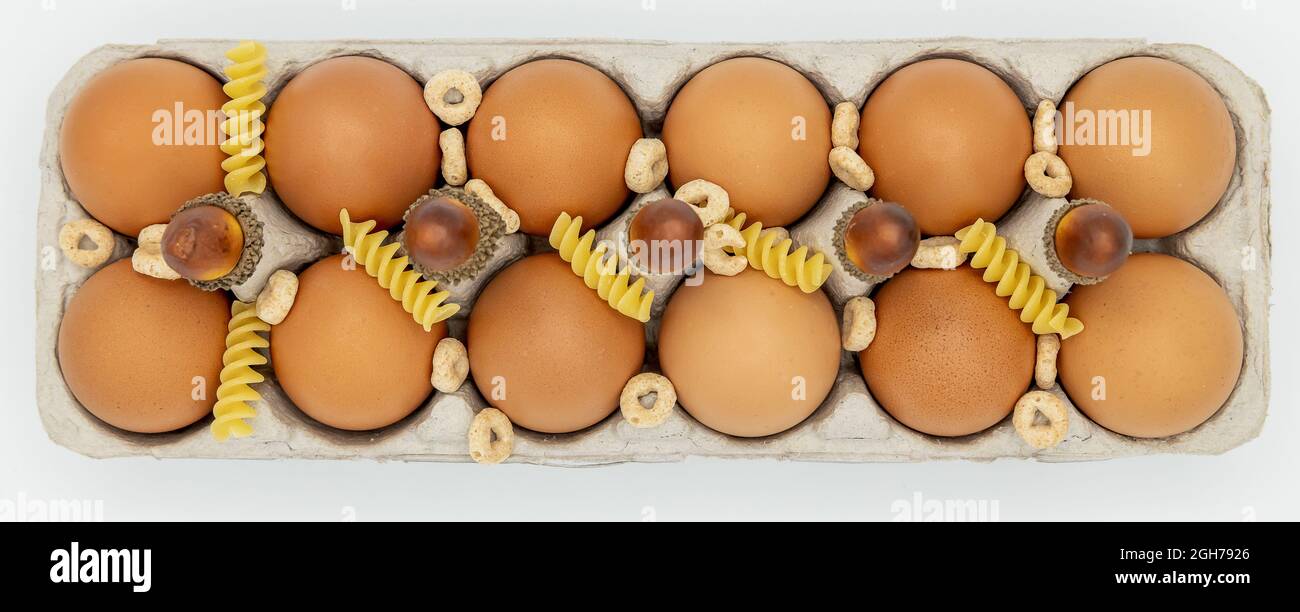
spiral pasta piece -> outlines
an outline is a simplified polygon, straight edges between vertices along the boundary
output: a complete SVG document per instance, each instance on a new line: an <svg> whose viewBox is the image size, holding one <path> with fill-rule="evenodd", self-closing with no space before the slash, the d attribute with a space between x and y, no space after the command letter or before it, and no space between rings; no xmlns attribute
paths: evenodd
<svg viewBox="0 0 1300 612"><path fill-rule="evenodd" d="M630 274L626 270L619 272L616 254L608 253L608 245L604 243L594 246L596 231L590 230L581 235L582 217L573 218L566 213L560 213L549 236L550 245L557 250L564 261L570 262L573 272L582 278L589 288L596 290L598 296L620 313L643 322L649 321L654 292L645 290L645 278L639 278L630 284Z"/></svg>
<svg viewBox="0 0 1300 612"><path fill-rule="evenodd" d="M220 127L228 137L219 147L228 156L221 164L226 173L225 188L230 195L237 197L244 193L263 193L267 182L262 170L266 164L262 154L264 147L262 136L265 128L262 118L267 108L261 100L268 92L263 80L268 73L265 67L266 51L262 44L252 41L244 41L225 53L232 63L223 70L231 80L222 86L230 100L221 107L226 117Z"/></svg>
<svg viewBox="0 0 1300 612"><path fill-rule="evenodd" d="M234 300L231 306L231 318L229 322L220 380L213 409L214 420L211 426L211 432L216 440L223 441L232 437L241 438L252 434L253 430L247 420L256 417L256 410L248 403L260 400L261 396L251 386L264 381L264 376L254 370L252 366L265 365L268 359L256 350L270 347L268 339L257 332L268 332L272 326L258 318L254 304Z"/></svg>
<svg viewBox="0 0 1300 612"><path fill-rule="evenodd" d="M739 231L746 242L742 250L731 249L733 253L743 253L752 268L766 273L769 277L781 280L786 284L808 293L818 290L828 279L833 269L823 253L815 252L809 257L810 250L806 245L792 251L795 242L776 228L764 229L761 222L754 222L745 228L746 214L731 209L723 222Z"/></svg>
<svg viewBox="0 0 1300 612"><path fill-rule="evenodd" d="M450 294L446 291L432 293L438 283L434 281L423 280L420 274L410 268L408 257L394 257L401 246L397 243L383 244L388 235L387 231L372 232L377 225L373 220L353 224L346 209L342 209L340 213L344 246L358 264L363 265L367 273L378 280L381 287L388 289L393 299L399 301L403 307L425 331L431 331L434 325L451 317L459 311L460 305L453 303L444 303Z"/></svg>
<svg viewBox="0 0 1300 612"><path fill-rule="evenodd" d="M1046 288L1045 279L1032 273L1029 265L1020 260L1018 252L1007 247L1006 239L997 235L994 224L978 219L974 224L958 231L955 236L959 241L958 250L964 254L974 253L969 264L976 269L984 269L983 280L997 283L995 293L1000 297L1008 297L1011 309L1020 310L1021 322L1032 323L1032 331L1037 334L1057 333L1064 340L1082 331L1085 327L1080 320L1068 316L1069 306L1059 303L1056 292Z"/></svg>

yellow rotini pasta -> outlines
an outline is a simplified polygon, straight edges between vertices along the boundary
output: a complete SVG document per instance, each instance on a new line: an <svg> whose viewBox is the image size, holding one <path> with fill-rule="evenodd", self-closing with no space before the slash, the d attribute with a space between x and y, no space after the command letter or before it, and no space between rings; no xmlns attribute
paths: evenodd
<svg viewBox="0 0 1300 612"><path fill-rule="evenodd" d="M997 235L995 225L979 219L972 225L957 231L955 237L960 241L958 249L964 254L974 253L969 262L973 268L984 269L983 279L987 282L997 282L995 293L1001 297L1009 297L1010 308L1021 311L1020 318L1023 322L1032 323L1032 331L1037 334L1057 333L1064 340L1082 331L1085 327L1080 320L1068 316L1069 310L1067 305L1059 303L1056 292L1046 288L1045 279L1034 274L1027 263L1021 261L1018 252L1007 247L1006 239Z"/></svg>
<svg viewBox="0 0 1300 612"><path fill-rule="evenodd" d="M745 241L743 252L751 267L764 272L771 278L782 280L786 284L808 293L818 290L828 279L833 269L823 253L816 252L809 258L809 248L803 245L791 252L795 242L774 228L764 229L759 221L745 227L746 215L731 209L723 221L740 232Z"/></svg>
<svg viewBox="0 0 1300 612"><path fill-rule="evenodd" d="M393 299L399 301L405 310L427 331L431 331L434 325L451 317L459 311L460 305L453 303L444 303L449 295L447 291L432 293L439 283L435 281L423 280L420 274L410 268L408 257L394 257L401 246L397 243L383 244L388 235L387 231L372 232L377 224L372 220L359 223L352 222L346 209L340 211L344 247L369 275L377 279L381 287L388 289Z"/></svg>
<svg viewBox="0 0 1300 612"><path fill-rule="evenodd" d="M254 432L247 420L256 417L256 410L248 403L260 400L262 396L251 386L264 381L264 376L253 370L253 366L267 364L267 358L256 350L269 347L268 339L257 332L269 331L271 326L257 317L254 304L234 300L231 306L232 315L229 322L220 380L213 409L214 420L210 428L216 440L223 441L232 437L243 438Z"/></svg>
<svg viewBox="0 0 1300 612"><path fill-rule="evenodd" d="M244 193L263 193L267 180L262 171L266 163L262 156L264 124L262 118L267 108L261 100L267 92L264 80L267 73L265 66L266 52L262 44L251 41L245 41L226 52L226 57L232 61L224 70L230 81L223 86L223 90L230 99L221 108L226 117L220 127L228 137L219 147L229 157L221 163L226 174L225 185L227 192L236 197Z"/></svg>
<svg viewBox="0 0 1300 612"><path fill-rule="evenodd" d="M582 217L573 218L566 213L560 213L549 236L550 245L557 250L563 260L570 263L575 274L581 277L589 288L596 290L599 297L620 313L643 322L649 321L654 291L645 291L645 279L640 277L629 286L630 274L625 270L620 272L616 255L608 252L607 244L592 245L595 241L595 230L590 230L581 236Z"/></svg>

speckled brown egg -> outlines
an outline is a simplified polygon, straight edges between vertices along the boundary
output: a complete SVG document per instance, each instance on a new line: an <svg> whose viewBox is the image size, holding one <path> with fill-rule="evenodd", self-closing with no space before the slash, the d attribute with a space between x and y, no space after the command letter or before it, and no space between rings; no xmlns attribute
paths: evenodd
<svg viewBox="0 0 1300 612"><path fill-rule="evenodd" d="M1236 384L1242 366L1243 338L1240 323L1226 294L1212 278L1192 264L1166 254L1135 254L1102 284L1074 287L1067 300L1071 314L1086 322L1085 331L1062 342L1058 363L1060 382L1075 405L1092 420L1113 431L1130 436L1149 438L1170 436L1193 429L1211 417L1223 405Z"/></svg>
<svg viewBox="0 0 1300 612"><path fill-rule="evenodd" d="M428 333L360 266L346 266L341 254L314 263L300 275L298 293L288 316L271 333L271 362L282 388L295 405L314 420L339 429L361 431L378 429L396 423L417 409L433 391L430 380L434 347L447 334L446 323L439 323Z"/></svg>
<svg viewBox="0 0 1300 612"><path fill-rule="evenodd" d="M721 276L706 272L700 284L682 286L674 293L663 315L658 341L658 353L662 370L675 386L680 404L697 420L712 429L731 435L745 437L769 436L792 428L812 414L827 396L837 376L841 353L838 320L824 292L804 293L749 267L734 277Z"/></svg>
<svg viewBox="0 0 1300 612"><path fill-rule="evenodd" d="M317 229L341 235L339 211L346 206L353 220L375 220L380 230L399 224L407 207L436 184L440 161L439 122L424 102L422 86L400 68L378 59L348 55L316 63L292 78L279 93L269 109L265 138L268 176L276 193L293 213Z"/></svg>
<svg viewBox="0 0 1300 612"><path fill-rule="evenodd" d="M470 177L484 180L505 203L519 215L521 230L534 235L547 235L561 211L582 217L588 229L612 217L631 195L623 179L629 150L642 135L640 120L629 98L607 75L583 63L558 58L528 62L505 73L486 89L482 102L466 131L466 152Z"/></svg>
<svg viewBox="0 0 1300 612"><path fill-rule="evenodd" d="M229 300L223 292L204 292L183 280L167 281L136 273L127 258L100 269L79 288L66 309L58 334L58 359L66 384L80 403L93 415L116 428L139 433L160 433L184 428L209 414L216 398L229 313Z"/></svg>
<svg viewBox="0 0 1300 612"><path fill-rule="evenodd" d="M94 217L119 233L134 237L147 225L167 222L170 215L191 198L224 190L224 174L220 164L225 158L218 146L225 136L220 129L220 108L227 99L218 81L205 71L183 62L157 58L142 58L118 63L91 78L69 103L60 131L59 156L65 178L76 200Z"/></svg>
<svg viewBox="0 0 1300 612"><path fill-rule="evenodd" d="M861 114L859 153L876 174L872 194L881 199L902 204L913 214L923 235L948 235L980 218L996 221L1015 203L1025 188L1023 164L1031 152L1031 128L1027 111L1013 90L998 75L975 63L941 57L913 63L889 75L869 96Z"/></svg>
<svg viewBox="0 0 1300 612"><path fill-rule="evenodd" d="M1009 415L1019 397L1027 391L1034 369L1036 339L1029 326L1021 322L1004 298L996 297L993 284L983 282L980 271L963 266L955 270L907 269L886 282L875 295L877 330L870 347L859 353L861 370L874 399L898 421L915 430L937 436L960 436L981 432Z"/></svg>
<svg viewBox="0 0 1300 612"><path fill-rule="evenodd" d="M726 189L733 207L767 226L784 226L803 216L826 190L830 179L829 165L831 109L817 88L798 71L777 61L755 57L741 57L715 63L692 77L673 99L664 122L662 138L668 151L670 183L678 187L694 179L706 179Z"/></svg>
<svg viewBox="0 0 1300 612"><path fill-rule="evenodd" d="M644 326L637 320L618 313L596 295L556 253L530 256L507 267L493 278L476 300L469 319L467 342L472 377L484 399L507 415L515 425L543 433L564 433L582 430L603 420L617 408L620 393L628 379L641 371L645 350Z"/></svg>
<svg viewBox="0 0 1300 612"><path fill-rule="evenodd" d="M1092 70L1072 86L1060 104L1061 140L1059 155L1069 165L1073 178L1072 197L1102 200L1122 212L1137 238L1158 238L1184 230L1206 215L1222 196L1232 176L1236 158L1236 138L1233 123L1222 97L1204 78L1178 63L1154 57L1132 57L1115 60Z"/></svg>

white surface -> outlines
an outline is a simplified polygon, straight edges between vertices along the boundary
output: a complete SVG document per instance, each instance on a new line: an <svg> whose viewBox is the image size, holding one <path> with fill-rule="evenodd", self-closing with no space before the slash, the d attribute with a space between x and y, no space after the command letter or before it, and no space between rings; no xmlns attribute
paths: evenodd
<svg viewBox="0 0 1300 612"><path fill-rule="evenodd" d="M560 518L629 520L830 518L887 520L923 501L985 500L989 519L1300 519L1300 463L1293 436L1300 434L1294 382L1296 327L1297 290L1284 263L1295 259L1295 248L1286 238L1300 228L1296 208L1296 104L1300 102L1291 62L1300 50L1287 28L1300 14L1293 2L1273 1L1028 3L939 0L903 3L763 2L703 3L686 0L602 0L559 9L540 2L467 2L462 4L336 0L288 2L140 2L21 0L5 7L2 31L12 90L1 103L11 145L4 148L0 187L13 223L2 280L11 298L4 308L12 330L0 371L11 398L0 406L0 518L38 510L40 501L102 500L104 519L312 519ZM1025 462L852 465L705 461L574 470L511 466L384 464L362 462L86 460L47 441L34 406L32 319L35 255L53 238L32 236L38 181L36 165L46 95L71 63L98 44L178 37L331 38L532 37L616 37L711 41L921 37L948 35L991 37L1133 37L1207 45L1234 62L1264 87L1273 109L1274 315L1271 319L1274 379L1270 415L1260 439L1220 457L1156 457L1085 464L1053 465ZM246 24L233 6L259 18Z"/></svg>

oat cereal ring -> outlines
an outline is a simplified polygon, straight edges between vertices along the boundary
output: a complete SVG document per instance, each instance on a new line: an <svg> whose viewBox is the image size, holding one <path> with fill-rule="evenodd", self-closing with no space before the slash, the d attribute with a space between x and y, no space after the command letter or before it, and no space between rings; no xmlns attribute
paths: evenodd
<svg viewBox="0 0 1300 612"><path fill-rule="evenodd" d="M439 137L439 145L442 153L441 166L441 171L444 178L449 185L458 186L464 185L468 177L467 164L463 134L457 128L449 128L441 133Z"/></svg>
<svg viewBox="0 0 1300 612"><path fill-rule="evenodd" d="M851 188L858 191L867 191L874 183L874 172L858 154L855 150L844 146L837 146L830 151L828 159L831 170L837 178Z"/></svg>
<svg viewBox="0 0 1300 612"><path fill-rule="evenodd" d="M1036 384L1040 389L1047 390L1054 386L1057 378L1057 358L1060 348L1060 338L1056 333L1038 335L1036 345L1036 360L1034 374Z"/></svg>
<svg viewBox="0 0 1300 612"><path fill-rule="evenodd" d="M255 305L257 317L268 324L278 325L286 318L294 303L299 285L298 279L293 272L286 270L278 270L271 274L266 285L257 297Z"/></svg>
<svg viewBox="0 0 1300 612"><path fill-rule="evenodd" d="M507 206L503 201L496 197L493 191L487 183L480 179L470 179L464 185L463 190L481 199L501 216L505 224L505 234L512 234L518 231L520 224L520 220L518 214Z"/></svg>
<svg viewBox="0 0 1300 612"><path fill-rule="evenodd" d="M432 360L431 384L438 391L444 393L452 393L458 390L467 378L470 369L466 347L458 340L448 336L437 343Z"/></svg>
<svg viewBox="0 0 1300 612"><path fill-rule="evenodd" d="M137 239L137 247L132 255L132 267L136 272L164 280L174 280L179 279L180 275L166 264L161 251L161 241L166 229L167 224L153 224L142 229Z"/></svg>
<svg viewBox="0 0 1300 612"><path fill-rule="evenodd" d="M965 262L967 255L958 249L960 242L954 236L937 236L921 240L916 253L910 263L911 267L927 269L941 269L950 270L955 269Z"/></svg>
<svg viewBox="0 0 1300 612"><path fill-rule="evenodd" d="M424 89L424 98L431 111L440 119L448 125L457 126L469 121L474 115L482 99L482 90L476 78L466 71L453 69L440 72L428 81Z"/></svg>
<svg viewBox="0 0 1300 612"><path fill-rule="evenodd" d="M856 105L846 101L835 105L831 130L831 138L833 147L845 147L856 150L859 144L859 127L860 115Z"/></svg>
<svg viewBox="0 0 1300 612"><path fill-rule="evenodd" d="M735 276L744 270L748 265L748 260L742 250L745 245L745 241L739 230L725 223L719 223L710 226L705 230L703 242L703 250L701 258L705 266L714 273L725 276Z"/></svg>
<svg viewBox="0 0 1300 612"><path fill-rule="evenodd" d="M677 189L674 198L692 205L706 227L722 222L730 208L729 201L729 196L725 190L718 185L703 179L697 179L686 183Z"/></svg>
<svg viewBox="0 0 1300 612"><path fill-rule="evenodd" d="M625 182L628 188L639 195L652 191L663 182L668 172L668 164L665 145L659 139L649 138L641 138L635 142L630 150L625 167Z"/></svg>
<svg viewBox="0 0 1300 612"><path fill-rule="evenodd" d="M652 428L663 424L671 415L677 400L675 389L669 379L657 373L648 372L637 375L628 380L620 396L620 408L622 416L631 426L639 428ZM642 404L640 399L652 393L656 396L653 406L647 410Z"/></svg>
<svg viewBox="0 0 1300 612"><path fill-rule="evenodd" d="M1064 402L1054 395L1045 391L1030 391L1022 396L1014 407L1013 422L1015 429L1024 441L1036 449L1045 449L1055 446L1061 442L1067 434L1069 425L1069 416Z"/></svg>
<svg viewBox="0 0 1300 612"><path fill-rule="evenodd" d="M486 408L477 413L473 419L469 428L467 436L471 459L481 464L498 464L506 460L513 452L514 435L512 423L504 413L494 408Z"/></svg>
<svg viewBox="0 0 1300 612"><path fill-rule="evenodd" d="M842 327L842 343L844 350L854 352L866 350L874 339L876 328L875 306L873 301L865 296L858 296L849 300L844 307Z"/></svg>
<svg viewBox="0 0 1300 612"><path fill-rule="evenodd" d="M1026 180L1032 189L1040 194L1050 198L1064 197L1072 187L1072 175L1066 163L1058 156L1051 152L1041 151L1029 156L1024 165L1024 172Z"/></svg>
<svg viewBox="0 0 1300 612"><path fill-rule="evenodd" d="M115 246L115 239L111 230L106 226L91 218L86 218L67 222L60 230L58 240L60 248L67 258L80 267L91 268L103 264L113 253ZM79 246L84 238L95 244L93 249L83 249Z"/></svg>
<svg viewBox="0 0 1300 612"><path fill-rule="evenodd" d="M1056 107L1051 100L1042 100L1036 110L1033 121L1033 151L1057 154L1058 146L1055 128Z"/></svg>

